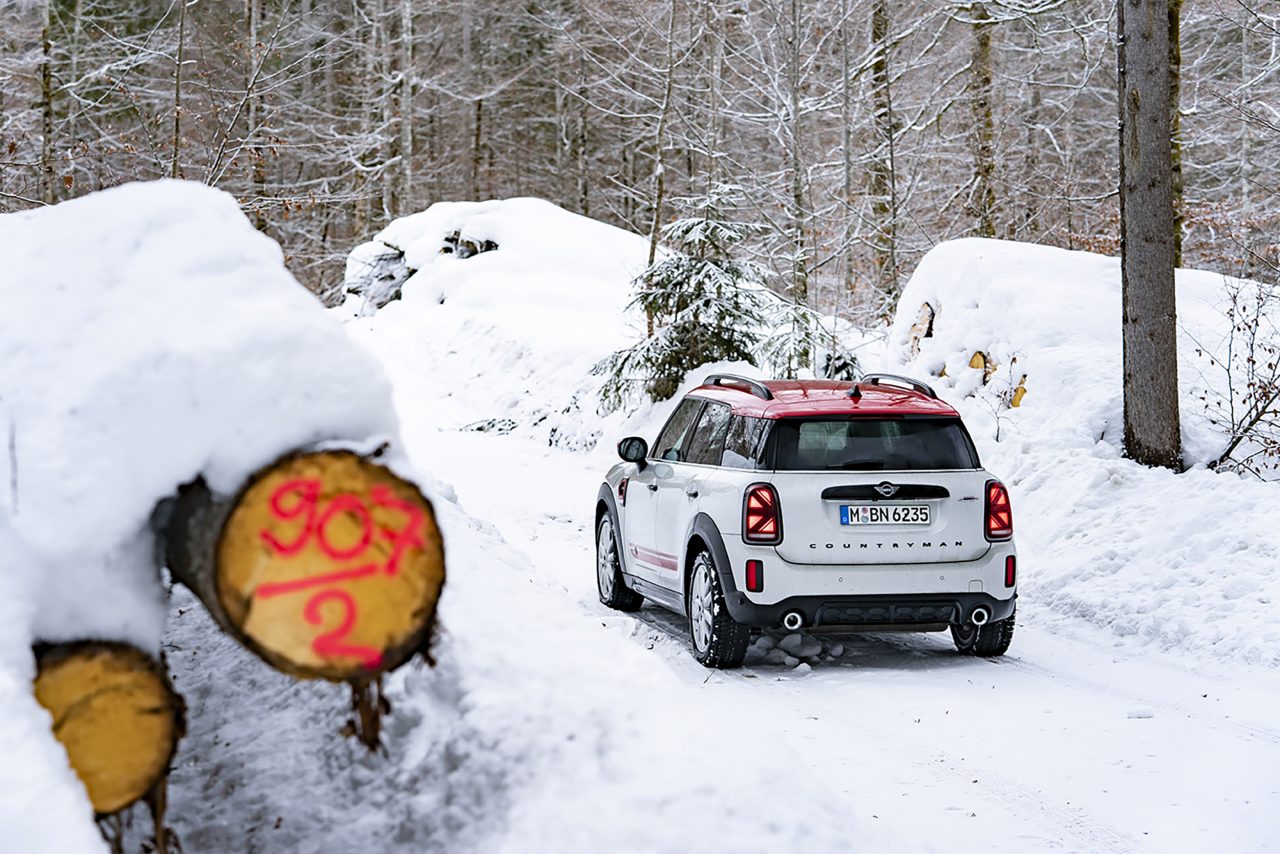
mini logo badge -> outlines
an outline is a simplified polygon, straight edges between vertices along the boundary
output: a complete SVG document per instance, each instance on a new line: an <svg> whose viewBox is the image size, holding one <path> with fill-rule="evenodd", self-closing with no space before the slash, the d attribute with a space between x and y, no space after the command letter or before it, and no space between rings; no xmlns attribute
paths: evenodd
<svg viewBox="0 0 1280 854"><path fill-rule="evenodd" d="M888 482L883 482L875 487L875 491L885 498L889 498L896 494L899 490L898 486Z"/></svg>

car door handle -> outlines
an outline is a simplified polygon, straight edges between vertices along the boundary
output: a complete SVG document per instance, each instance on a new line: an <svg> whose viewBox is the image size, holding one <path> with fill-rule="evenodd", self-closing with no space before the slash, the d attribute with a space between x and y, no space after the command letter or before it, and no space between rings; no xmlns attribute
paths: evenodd
<svg viewBox="0 0 1280 854"><path fill-rule="evenodd" d="M657 484L651 483L646 486L650 492L656 492L658 488Z"/></svg>
<svg viewBox="0 0 1280 854"><path fill-rule="evenodd" d="M686 496L691 499L697 498L699 494L697 490L691 490L686 490Z"/></svg>

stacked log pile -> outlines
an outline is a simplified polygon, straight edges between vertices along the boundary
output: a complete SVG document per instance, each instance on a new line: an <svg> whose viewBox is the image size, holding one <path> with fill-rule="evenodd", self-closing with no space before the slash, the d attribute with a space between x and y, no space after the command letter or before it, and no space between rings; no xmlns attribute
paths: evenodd
<svg viewBox="0 0 1280 854"><path fill-rule="evenodd" d="M380 745L380 722L389 705L381 695L381 676L421 653L427 657L445 572L443 543L432 505L416 486L377 461L378 451L368 455L340 449L292 452L252 475L235 495L217 495L201 479L182 487L152 518L172 577L190 588L220 627L272 667L300 679L319 678L351 685L355 715L346 728L372 750ZM136 647L115 641L89 640L36 647L35 697L52 717L52 726L100 819L116 815L142 800L150 806L155 820L154 851L168 852L171 843L163 821L167 774L186 725L184 700L174 691L163 662Z"/></svg>

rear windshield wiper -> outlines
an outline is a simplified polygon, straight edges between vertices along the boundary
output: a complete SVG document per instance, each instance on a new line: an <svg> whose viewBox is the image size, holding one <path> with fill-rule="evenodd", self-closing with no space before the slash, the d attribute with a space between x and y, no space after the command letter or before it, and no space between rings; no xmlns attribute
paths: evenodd
<svg viewBox="0 0 1280 854"><path fill-rule="evenodd" d="M825 467L829 469L858 470L872 470L883 469L885 464L883 460L873 459L856 459Z"/></svg>

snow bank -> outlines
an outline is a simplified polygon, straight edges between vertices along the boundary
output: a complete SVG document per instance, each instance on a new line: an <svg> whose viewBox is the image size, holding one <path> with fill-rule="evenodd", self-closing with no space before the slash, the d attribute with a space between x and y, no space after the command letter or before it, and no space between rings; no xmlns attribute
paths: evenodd
<svg viewBox="0 0 1280 854"><path fill-rule="evenodd" d="M152 560L154 545L147 521L157 502L200 474L218 491L231 491L251 472L285 451L321 439L395 437L397 428L388 381L376 361L354 344L286 270L277 244L253 230L230 196L196 184L163 182L123 186L43 210L0 216L0 255L6 263L0 290L0 462L0 609L0 671L0 745L21 738L26 763L6 762L0 774L0 827L16 851L83 851L84 829L95 836L87 805L49 731L49 721L30 699L31 642L84 638L120 639L157 651L166 613ZM24 782L7 779L17 769Z"/></svg>
<svg viewBox="0 0 1280 854"><path fill-rule="evenodd" d="M887 369L926 378L961 411L979 443L985 466L1007 479L1013 491L1023 569L1024 613L1047 606L1053 616L1042 616L1065 627L1077 621L1099 625L1133 641L1251 662L1280 663L1280 630L1272 603L1280 599L1280 532L1273 521L1280 512L1278 486L1198 468L1182 475L1143 468L1123 459L1120 275L1119 259L1015 242L968 239L941 244L924 257L904 291L885 357ZM1200 464L1222 452L1227 438L1206 416L1200 394L1223 383L1223 368L1206 354L1217 352L1227 331L1225 279L1216 274L1181 269L1177 274L1182 424L1187 461ZM983 370L969 366L976 351L993 359L997 366L984 387ZM1007 400L1024 375L1026 394L1018 408L1009 408ZM925 302L935 311L929 336L919 318Z"/></svg>
<svg viewBox="0 0 1280 854"><path fill-rule="evenodd" d="M643 320L625 312L632 297L632 280L647 265L648 241L638 235L571 213L538 198L435 204L425 211L395 220L371 241L354 249L347 264L347 287L357 289L337 311L346 316L365 316L351 324L361 336L393 342L394 350L383 349L390 361L434 371L433 381L449 386L449 402L435 413L442 423L491 430L532 429L560 445L591 447L601 433L594 420L599 379L590 373L599 360L634 341L643 331ZM453 248L460 242L497 247L465 258ZM369 317L388 289L399 289L400 297Z"/></svg>

